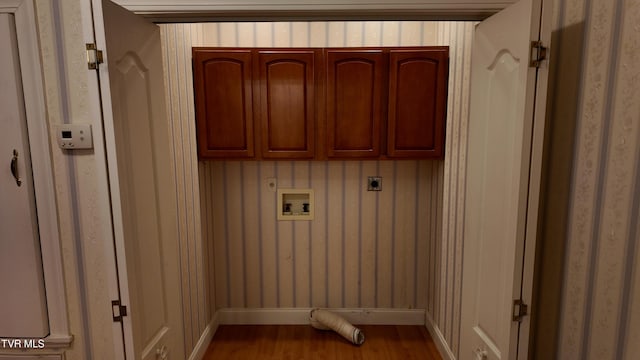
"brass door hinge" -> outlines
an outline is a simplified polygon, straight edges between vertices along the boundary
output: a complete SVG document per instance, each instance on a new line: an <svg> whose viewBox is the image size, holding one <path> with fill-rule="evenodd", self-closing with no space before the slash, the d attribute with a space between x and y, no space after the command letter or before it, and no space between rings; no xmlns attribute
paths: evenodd
<svg viewBox="0 0 640 360"><path fill-rule="evenodd" d="M517 322L521 322L524 316L528 315L528 305L524 303L521 299L520 299L513 300L512 316L512 320Z"/></svg>
<svg viewBox="0 0 640 360"><path fill-rule="evenodd" d="M123 305L121 305L121 301L119 300L113 300L112 303L112 308L113 322L122 322L123 317L128 315L127 314L127 307Z"/></svg>
<svg viewBox="0 0 640 360"><path fill-rule="evenodd" d="M532 67L539 68L542 62L547 59L547 47L545 47L541 41L531 41L530 62L529 66Z"/></svg>
<svg viewBox="0 0 640 360"><path fill-rule="evenodd" d="M98 69L99 64L103 63L103 52L97 49L96 45L93 43L89 43L91 44L86 44L86 48L88 68L92 70Z"/></svg>

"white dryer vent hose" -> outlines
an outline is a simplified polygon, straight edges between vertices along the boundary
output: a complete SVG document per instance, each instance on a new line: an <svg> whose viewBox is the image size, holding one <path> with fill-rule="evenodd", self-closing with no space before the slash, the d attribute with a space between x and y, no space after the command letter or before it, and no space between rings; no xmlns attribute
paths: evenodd
<svg viewBox="0 0 640 360"><path fill-rule="evenodd" d="M326 310L314 309L310 313L310 318L311 326L317 329L324 330L332 330L339 334L349 341L356 345L361 345L365 339L364 333L359 329L354 326L342 317L336 314Z"/></svg>

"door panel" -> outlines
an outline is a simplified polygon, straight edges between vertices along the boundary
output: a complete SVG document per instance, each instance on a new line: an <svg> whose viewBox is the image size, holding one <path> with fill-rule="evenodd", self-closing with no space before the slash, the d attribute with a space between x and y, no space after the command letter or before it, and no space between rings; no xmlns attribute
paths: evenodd
<svg viewBox="0 0 640 360"><path fill-rule="evenodd" d="M380 153L381 139L382 105L383 99L382 95L384 67L382 50L326 50L327 68L327 154L329 158L379 157Z"/></svg>
<svg viewBox="0 0 640 360"><path fill-rule="evenodd" d="M465 204L462 325L460 358L516 359L519 323L512 320L512 301L521 297L522 277L531 148L536 70L528 65L530 40L537 39L540 14L540 2L535 0L522 0L479 24L474 34L474 51L472 58L471 99Z"/></svg>
<svg viewBox="0 0 640 360"><path fill-rule="evenodd" d="M14 19L12 15L0 14L0 62L0 86L3 90L0 99L0 184L0 287L0 338L39 338L47 336L49 331L37 215L31 166L27 124L26 119Z"/></svg>
<svg viewBox="0 0 640 360"><path fill-rule="evenodd" d="M103 1L103 11L110 94L102 94L104 103L111 103L117 166L109 169L118 173L117 184L111 184L116 245L124 247L125 252L119 252L118 265L121 289L125 287L130 298L121 300L129 307L129 316L125 317L125 346L134 359L159 359L184 357L184 349L182 331L177 233L175 187L175 175L171 166L169 131L166 112L159 27L109 2ZM125 254L126 259L121 259L119 254ZM109 102L103 98L110 95Z"/></svg>
<svg viewBox="0 0 640 360"><path fill-rule="evenodd" d="M250 50L229 50L193 49L195 100L199 155L203 158L246 158L254 156L252 89L253 78L252 69L252 55Z"/></svg>
<svg viewBox="0 0 640 360"><path fill-rule="evenodd" d="M261 145L263 158L314 158L315 114L315 77L314 72L315 66L316 50L283 51L271 50L262 50L258 52L259 80L259 108L258 115L261 125Z"/></svg>
<svg viewBox="0 0 640 360"><path fill-rule="evenodd" d="M444 141L444 126L446 122L446 111L448 68L448 49L444 48L425 50L407 50L391 49L389 55L389 99L388 122L388 147L387 154L391 157L439 157L443 155Z"/></svg>

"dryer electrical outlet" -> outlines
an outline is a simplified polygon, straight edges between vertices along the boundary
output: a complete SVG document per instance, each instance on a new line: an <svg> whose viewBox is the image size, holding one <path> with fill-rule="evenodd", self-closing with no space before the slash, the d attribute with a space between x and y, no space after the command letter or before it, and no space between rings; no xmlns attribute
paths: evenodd
<svg viewBox="0 0 640 360"><path fill-rule="evenodd" d="M378 176L369 176L368 179L368 185L367 190L370 191L382 191L382 177Z"/></svg>

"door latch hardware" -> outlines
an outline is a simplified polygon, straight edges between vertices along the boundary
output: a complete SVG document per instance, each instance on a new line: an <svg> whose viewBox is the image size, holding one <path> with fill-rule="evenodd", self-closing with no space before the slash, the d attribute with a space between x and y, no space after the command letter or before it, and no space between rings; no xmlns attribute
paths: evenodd
<svg viewBox="0 0 640 360"><path fill-rule="evenodd" d="M12 159L10 164L11 172L15 180L18 187L20 187L22 183L22 179L21 181L19 174L18 161L18 153L16 149L13 149L13 154Z"/></svg>
<svg viewBox="0 0 640 360"><path fill-rule="evenodd" d="M521 322L524 316L528 315L528 305L524 303L521 299L515 299L517 300L513 300L512 320L517 322Z"/></svg>
<svg viewBox="0 0 640 360"><path fill-rule="evenodd" d="M484 360L488 359L488 352L485 350L478 347L474 352L475 354L475 360Z"/></svg>
<svg viewBox="0 0 640 360"><path fill-rule="evenodd" d="M123 305L121 305L121 301L119 300L113 300L112 303L112 308L113 322L122 322L122 318L127 315L127 307Z"/></svg>
<svg viewBox="0 0 640 360"><path fill-rule="evenodd" d="M166 346L167 345L162 345L162 347L156 349L156 358L160 360L166 360L168 357L168 350Z"/></svg>

